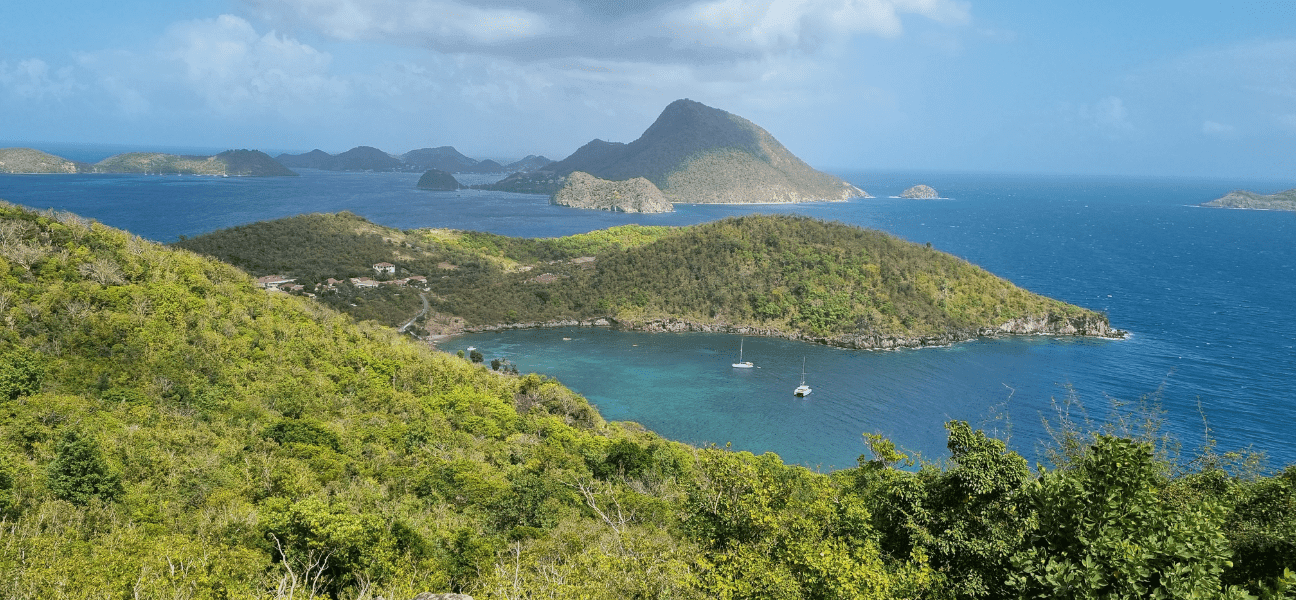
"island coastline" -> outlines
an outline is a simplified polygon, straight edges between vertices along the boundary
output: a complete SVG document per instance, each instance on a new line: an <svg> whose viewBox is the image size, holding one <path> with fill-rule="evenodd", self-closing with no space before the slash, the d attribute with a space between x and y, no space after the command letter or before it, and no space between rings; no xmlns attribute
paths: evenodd
<svg viewBox="0 0 1296 600"><path fill-rule="evenodd" d="M605 317L524 323L508 323L468 326L427 336L426 341L434 346L462 335L533 329L558 329L575 327L602 328L623 331L654 333L716 333L780 339L854 350L875 351L891 351L946 347L969 341L1022 337L1081 338L1120 340L1129 339L1130 332L1112 327L1101 321L1094 322L1096 332L1075 328L1071 319L1046 317L1016 318L997 327L948 331L940 334L908 336L887 336L879 334L844 334L825 336L779 330L775 328L724 323L703 323L671 317L639 320ZM1059 323L1070 325L1075 332L1067 332Z"/></svg>

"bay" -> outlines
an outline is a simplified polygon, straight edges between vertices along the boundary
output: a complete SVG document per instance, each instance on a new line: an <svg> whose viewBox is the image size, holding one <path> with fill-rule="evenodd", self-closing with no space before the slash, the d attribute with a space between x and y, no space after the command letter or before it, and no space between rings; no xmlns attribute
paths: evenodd
<svg viewBox="0 0 1296 600"><path fill-rule="evenodd" d="M1125 178L940 173L848 172L840 174L879 197L842 203L750 206L679 205L675 213L644 216L550 207L544 197L479 191L425 192L413 189L418 174L304 172L301 178L263 179L136 176L0 176L0 198L27 206L69 210L162 242L244 223L308 212L350 211L395 228L443 227L538 237L566 235L627 223L682 225L749 213L795 213L877 228L960 256L1033 291L1109 313L1113 324L1132 333L1123 341L1023 338L972 342L948 348L895 352L855 352L749 337L745 353L762 368L740 375L727 366L736 357L737 337L696 334L654 335L596 330L512 332L455 339L447 349L473 344L526 370L547 373L591 399L608 418L636 420L668 437L696 443L712 442L758 452L773 451L793 462L825 468L850 466L862 451L861 432L881 432L930 458L944 456L943 420L957 417L999 431L1030 456L1047 434L1039 423L1058 400L1074 394L1094 418L1104 417L1110 404L1149 397L1165 409L1166 427L1192 448L1209 432L1223 448L1252 447L1268 454L1276 466L1296 462L1296 451L1288 435L1296 408L1296 213L1205 209L1194 206L1239 188L1272 193L1291 183L1248 180ZM918 182L932 185L948 200L920 201L889 197ZM791 397L805 355L813 394L802 401Z"/></svg>

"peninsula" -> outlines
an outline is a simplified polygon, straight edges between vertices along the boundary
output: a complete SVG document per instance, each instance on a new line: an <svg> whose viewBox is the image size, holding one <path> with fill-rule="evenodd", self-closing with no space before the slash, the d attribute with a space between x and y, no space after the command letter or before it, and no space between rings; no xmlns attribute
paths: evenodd
<svg viewBox="0 0 1296 600"><path fill-rule="evenodd" d="M1033 294L956 257L876 231L798 216L746 216L686 227L625 226L554 239L512 238L479 232L387 229L348 213L308 215L246 225L184 240L176 245L241 266L254 274L293 276L310 291L330 278L360 277L379 262L392 264L397 274L426 276L433 322L462 324L433 333L595 323L649 331L697 330L771 336L859 349L882 349L944 345L973 338L1015 334L1121 337L1099 313ZM391 314L384 322L395 326L418 312L418 299L408 294L394 301L402 308L378 311L381 293L355 303L364 290L344 289L317 297L339 310Z"/></svg>
<svg viewBox="0 0 1296 600"><path fill-rule="evenodd" d="M496 183L477 187L502 191L555 194L562 189L571 173L582 172L601 180L622 181L642 177L659 189L666 200L673 203L783 203L813 201L839 201L867 195L864 191L831 175L813 169L790 152L765 130L744 118L685 98L671 103L639 138L627 144L595 139L562 160L531 172L515 174ZM606 199L593 204L615 205Z"/></svg>
<svg viewBox="0 0 1296 600"><path fill-rule="evenodd" d="M1296 188L1268 195L1264 195L1242 190L1234 191L1218 199L1204 203L1200 206L1216 208L1228 208L1266 210L1296 211Z"/></svg>

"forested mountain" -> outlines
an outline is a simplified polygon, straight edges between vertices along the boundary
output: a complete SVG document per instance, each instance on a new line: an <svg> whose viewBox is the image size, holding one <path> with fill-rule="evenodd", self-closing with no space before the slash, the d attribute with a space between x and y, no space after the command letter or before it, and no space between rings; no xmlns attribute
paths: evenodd
<svg viewBox="0 0 1296 600"><path fill-rule="evenodd" d="M741 117L688 99L673 101L638 139L627 144L593 140L566 158L529 174L520 173L485 188L507 191L531 192L540 188L552 194L561 187L563 178L574 172L583 172L605 180L619 181L642 177L653 183L672 202L697 203L758 203L839 200L866 195L863 191L831 175L814 170L790 152L764 129ZM549 190L538 184L542 180L556 182Z"/></svg>
<svg viewBox="0 0 1296 600"><path fill-rule="evenodd" d="M813 337L849 347L880 347L943 344L980 335L1004 333L1110 334L1106 316L1030 293L958 258L875 231L796 216L747 216L683 228L619 227L568 238L522 239L480 233L431 230L400 231L376 226L350 214L304 216L241 226L182 241L179 245L244 267L255 275L288 274L314 284L328 277L355 276L376 262L392 262L400 272L430 276L433 309L477 325L611 317L631 327L672 319L698 324L751 328L770 335ZM581 256L595 257L593 262L573 264Z"/></svg>
<svg viewBox="0 0 1296 600"><path fill-rule="evenodd" d="M1296 576L1283 568L1296 563L1296 468L1269 476L1244 454L1203 453L1174 463L1153 430L1136 437L1081 433L1064 421L1048 470L1031 471L1022 457L964 423L950 422L949 462L905 470L906 458L880 436L866 436L869 452L856 468L825 474L782 464L778 457L690 447L661 439L633 424L605 423L585 400L544 377L500 374L397 337L300 298L267 294L239 269L183 250L168 249L72 215L0 207L0 598L410 598L422 591L462 591L479 598L1199 598L1290 597ZM452 246L533 259L591 249L627 253L689 235L634 230L540 242L461 233Z"/></svg>

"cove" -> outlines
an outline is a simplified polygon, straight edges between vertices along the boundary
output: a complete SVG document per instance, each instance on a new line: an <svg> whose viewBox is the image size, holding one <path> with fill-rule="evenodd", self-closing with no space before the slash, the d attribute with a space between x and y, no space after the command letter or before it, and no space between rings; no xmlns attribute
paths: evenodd
<svg viewBox="0 0 1296 600"><path fill-rule="evenodd" d="M825 470L853 467L864 450L861 433L883 433L905 448L932 460L946 457L944 421L960 418L1010 441L1012 446L1031 458L1047 436L1040 417L1053 414L1053 402L1074 393L1102 414L1108 408L1107 394L1118 391L1119 379L1106 386L1091 381L1069 382L1067 372L1080 367L1087 372L1117 369L1122 358L1137 350L1138 340L1029 337L969 341L948 347L897 351L856 351L771 338L745 337L744 356L759 368L735 369L730 366L737 358L740 336L704 333L650 333L581 327L469 334L442 341L438 346L451 352L475 345L487 359L507 359L524 372L538 372L555 378L592 401L606 419L635 421L666 437L694 444L719 444L756 453L775 452L787 461ZM794 398L804 356L811 396Z"/></svg>

